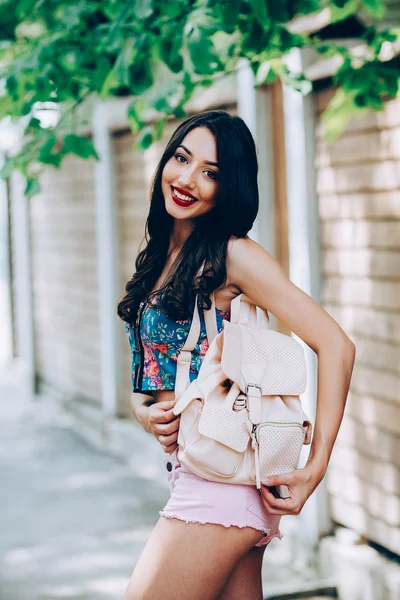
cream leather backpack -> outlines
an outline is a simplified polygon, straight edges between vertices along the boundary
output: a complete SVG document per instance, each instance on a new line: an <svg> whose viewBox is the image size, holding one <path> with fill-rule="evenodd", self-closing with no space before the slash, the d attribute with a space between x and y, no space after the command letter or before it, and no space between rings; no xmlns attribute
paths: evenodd
<svg viewBox="0 0 400 600"><path fill-rule="evenodd" d="M205 356L197 378L189 386L189 375L191 352L197 343L200 332L200 324L197 296L190 332L178 358L175 392L177 401L173 409L174 415L181 415L178 439L178 458L182 464L199 476L212 481L261 486L269 475L291 472L297 468L302 444L310 444L312 424L303 411L299 395L304 392L306 384L306 365L303 347L294 338L268 329L268 313L264 310L258 323L256 306L241 293L231 303L231 321L223 320L223 330L218 334L215 318L215 302L212 294L212 308L204 313L209 348ZM287 486L277 486L280 497L289 497Z"/></svg>

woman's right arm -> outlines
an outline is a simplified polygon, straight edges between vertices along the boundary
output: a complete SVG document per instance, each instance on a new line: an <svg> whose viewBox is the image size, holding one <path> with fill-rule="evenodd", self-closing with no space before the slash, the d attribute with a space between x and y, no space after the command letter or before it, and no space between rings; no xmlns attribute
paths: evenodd
<svg viewBox="0 0 400 600"><path fill-rule="evenodd" d="M175 416L173 412L173 408L175 404L175 400L157 402L151 397L145 394L136 393L132 393L130 403L133 414L140 425L144 428L146 432L153 434L166 453L171 454L177 447L177 442L180 418Z"/></svg>

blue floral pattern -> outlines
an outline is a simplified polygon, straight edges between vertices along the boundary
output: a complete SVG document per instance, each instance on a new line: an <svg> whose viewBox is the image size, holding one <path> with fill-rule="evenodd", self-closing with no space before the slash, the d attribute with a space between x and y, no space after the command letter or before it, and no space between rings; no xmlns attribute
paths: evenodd
<svg viewBox="0 0 400 600"><path fill-rule="evenodd" d="M176 373L177 357L187 338L189 332L192 319L176 320L168 318L155 304L157 299L153 297L146 303L142 312L140 327L140 333L144 354L142 385L138 388L135 381L135 368L140 359L140 349L136 348L134 332L134 327L125 322L125 328L132 355L132 391L137 392L151 390L174 390ZM191 381L197 377L201 365L208 348L203 311L199 306L201 330L198 342L192 353L192 357L189 376ZM216 318L218 331L222 330L222 320L229 320L230 312L216 309Z"/></svg>

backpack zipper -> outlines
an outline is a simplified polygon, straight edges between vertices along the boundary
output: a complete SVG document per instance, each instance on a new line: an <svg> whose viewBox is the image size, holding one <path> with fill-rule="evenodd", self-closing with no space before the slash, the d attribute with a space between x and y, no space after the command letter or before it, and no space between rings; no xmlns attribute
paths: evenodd
<svg viewBox="0 0 400 600"><path fill-rule="evenodd" d="M255 461L256 483L257 488L260 489L261 487L261 480L259 458L259 443L260 429L266 426L280 427L298 427L304 431L304 427L297 422L270 422L266 421L258 425L252 425L252 430L251 434L252 442L252 447L255 453Z"/></svg>

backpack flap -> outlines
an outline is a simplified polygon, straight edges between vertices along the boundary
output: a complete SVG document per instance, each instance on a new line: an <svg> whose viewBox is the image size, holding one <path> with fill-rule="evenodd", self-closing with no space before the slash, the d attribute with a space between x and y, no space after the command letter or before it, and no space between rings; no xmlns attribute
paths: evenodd
<svg viewBox="0 0 400 600"><path fill-rule="evenodd" d="M247 387L255 384L261 386L261 395L299 395L305 392L306 384L306 364L303 346L290 336L274 331L230 323L229 321L223 320L224 332L222 354L222 368L228 378L235 382L243 392L247 393ZM254 369L258 372L261 368L261 376L257 375L258 381L251 381ZM247 365L244 371L242 366ZM253 369L248 367L253 364Z"/></svg>
<svg viewBox="0 0 400 600"><path fill-rule="evenodd" d="M251 425L247 417L247 410L235 411L208 401L204 403L198 425L198 430L200 434L217 441L226 446L238 452L244 452L247 446L250 437Z"/></svg>

